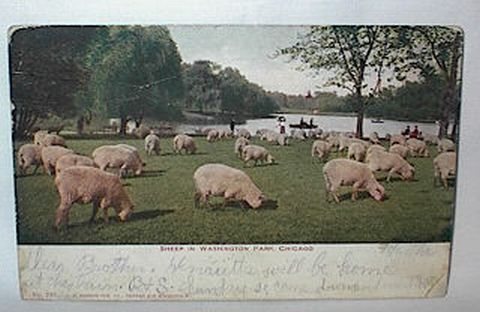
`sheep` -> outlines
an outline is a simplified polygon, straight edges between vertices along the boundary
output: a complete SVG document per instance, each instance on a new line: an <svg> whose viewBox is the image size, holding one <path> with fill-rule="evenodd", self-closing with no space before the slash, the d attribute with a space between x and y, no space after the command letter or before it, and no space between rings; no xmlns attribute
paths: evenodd
<svg viewBox="0 0 480 312"><path fill-rule="evenodd" d="M208 142L212 142L218 139L219 139L219 134L217 130L213 129L211 130L207 133L206 141L207 140Z"/></svg>
<svg viewBox="0 0 480 312"><path fill-rule="evenodd" d="M438 136L431 134L426 133L426 134L423 135L423 141L427 144L437 145L439 141Z"/></svg>
<svg viewBox="0 0 480 312"><path fill-rule="evenodd" d="M136 147L126 144L120 143L122 144L117 144L114 146L125 148L134 152L138 153L138 149Z"/></svg>
<svg viewBox="0 0 480 312"><path fill-rule="evenodd" d="M193 138L187 135L183 134L178 134L180 135L175 136L173 140L173 152L182 154L181 153L182 150L185 150L185 154L186 153L194 154L197 150L195 142Z"/></svg>
<svg viewBox="0 0 480 312"><path fill-rule="evenodd" d="M397 144L390 146L389 151L390 153L394 153L399 155L403 158L406 159L408 156L410 152L410 149L407 147L403 145Z"/></svg>
<svg viewBox="0 0 480 312"><path fill-rule="evenodd" d="M259 129L256 131L256 135L258 138L259 136L261 140L262 140L266 139L262 136L267 132L274 132L268 129L262 128L263 129Z"/></svg>
<svg viewBox="0 0 480 312"><path fill-rule="evenodd" d="M136 151L120 146L105 145L97 148L93 151L92 155L94 162L101 170L105 171L109 168L113 168L118 170L117 174L121 177L124 177L128 171L128 170L132 170L137 177L142 174L143 168L146 164L142 161L139 155Z"/></svg>
<svg viewBox="0 0 480 312"><path fill-rule="evenodd" d="M193 177L196 189L194 198L195 208L198 208L200 201L208 205L209 196L222 196L224 199L223 207L230 200L245 201L254 209L259 208L267 200L261 191L253 182L247 174L240 170L221 164L207 164L199 167L195 172Z"/></svg>
<svg viewBox="0 0 480 312"><path fill-rule="evenodd" d="M388 171L386 182L390 182L392 174L396 173L400 175L402 180L409 180L413 179L415 171L414 167L410 165L410 164L398 154L387 152L378 151L367 155L366 159L366 163L369 168L374 172L379 171Z"/></svg>
<svg viewBox="0 0 480 312"><path fill-rule="evenodd" d="M312 145L311 153L312 159L312 163L315 156L319 156L317 157L322 161L326 160L332 147L332 144L321 140L315 140Z"/></svg>
<svg viewBox="0 0 480 312"><path fill-rule="evenodd" d="M160 149L161 151L160 144L160 138L156 135L154 133L150 133L145 137L144 144L145 151L148 153L146 154L150 156L155 152L156 156L160 155Z"/></svg>
<svg viewBox="0 0 480 312"><path fill-rule="evenodd" d="M368 148L366 154L369 154L379 150L382 151L386 151L385 147L381 146L383 145L374 144L369 147Z"/></svg>
<svg viewBox="0 0 480 312"><path fill-rule="evenodd" d="M29 167L35 166L33 174L35 174L38 168L38 167L42 165L41 152L42 148L38 145L34 144L25 144L20 147L17 156L18 162L21 174L24 174Z"/></svg>
<svg viewBox="0 0 480 312"><path fill-rule="evenodd" d="M221 129L219 130L218 131L218 138L231 138L233 136L233 132L229 129Z"/></svg>
<svg viewBox="0 0 480 312"><path fill-rule="evenodd" d="M455 151L455 143L452 141L448 139L444 138L444 139L439 140L437 146L438 153L441 153L449 151Z"/></svg>
<svg viewBox="0 0 480 312"><path fill-rule="evenodd" d="M329 201L329 195L332 194L336 203L340 202L339 198L336 192L340 186L352 186L353 191L351 197L352 201L355 201L360 190L366 190L375 200L379 201L383 200L385 193L384 187L378 183L372 171L365 164L355 161L341 158L331 160L324 165L323 169L323 173L325 181L326 193L326 200Z"/></svg>
<svg viewBox="0 0 480 312"><path fill-rule="evenodd" d="M140 126L134 129L133 130L133 134L136 136L140 139L145 139L146 136L151 133L151 129L148 127L142 124Z"/></svg>
<svg viewBox="0 0 480 312"><path fill-rule="evenodd" d="M46 134L40 139L39 144L41 146L61 146L66 147L65 139L60 136L55 134Z"/></svg>
<svg viewBox="0 0 480 312"><path fill-rule="evenodd" d="M411 138L406 141L406 145L410 151L410 153L413 157L420 156L425 157L429 157L429 152L426 143L420 140L413 138Z"/></svg>
<svg viewBox="0 0 480 312"><path fill-rule="evenodd" d="M39 130L34 133L34 144L37 145L42 145L42 142L45 136L49 134L46 130Z"/></svg>
<svg viewBox="0 0 480 312"><path fill-rule="evenodd" d="M291 137L294 139L300 140L302 141L306 139L306 134L304 130L300 129L295 129L291 130Z"/></svg>
<svg viewBox="0 0 480 312"><path fill-rule="evenodd" d="M244 137L239 137L236 141L234 147L234 151L236 155L240 158L242 158L242 156L243 148L248 145L249 145L249 140Z"/></svg>
<svg viewBox="0 0 480 312"><path fill-rule="evenodd" d="M250 133L247 129L243 128L239 129L238 128L237 136L239 137L243 137L247 139L250 139L251 138L251 134Z"/></svg>
<svg viewBox="0 0 480 312"><path fill-rule="evenodd" d="M312 129L308 131L308 137L311 138L316 139L320 138L323 132L323 130L319 128L315 129Z"/></svg>
<svg viewBox="0 0 480 312"><path fill-rule="evenodd" d="M434 158L433 162L434 168L434 178L433 182L436 187L436 179L440 179L443 183L444 188L448 190L448 178L455 176L456 172L456 152L443 152Z"/></svg>
<svg viewBox="0 0 480 312"><path fill-rule="evenodd" d="M400 134L395 134L391 136L390 140L390 144L391 146L395 144L405 145L406 144L406 140L405 136L404 136Z"/></svg>
<svg viewBox="0 0 480 312"><path fill-rule="evenodd" d="M261 146L253 145L248 145L243 148L242 155L243 160L245 165L251 160L254 160L254 165L257 165L257 161L266 162L271 165L275 160L272 155L268 152L268 150Z"/></svg>
<svg viewBox="0 0 480 312"><path fill-rule="evenodd" d="M74 166L81 166L96 167L95 163L94 163L93 159L89 158L90 157L74 154L66 154L62 156L57 160L55 167L56 176L62 171L66 169L67 168Z"/></svg>
<svg viewBox="0 0 480 312"><path fill-rule="evenodd" d="M263 134L262 135L261 140L264 139L265 139L270 143L279 145L284 146L288 144L288 142L286 136L283 134L279 134L275 132L271 131L270 131Z"/></svg>
<svg viewBox="0 0 480 312"><path fill-rule="evenodd" d="M90 222L94 221L99 208L103 209L103 218L105 223L108 223L108 208L113 207L121 221L126 221L133 211L134 207L129 197L123 188L119 177L96 168L83 166L73 166L63 170L55 177L55 182L60 198L60 203L56 211L55 220L55 226L58 231L64 221L68 227L68 218L70 209L74 203L84 204L93 203L93 210Z"/></svg>
<svg viewBox="0 0 480 312"><path fill-rule="evenodd" d="M65 148L61 146L57 146L53 145L55 146L46 146L41 149L41 157L42 161L45 171L46 172L50 175L54 174L57 160L64 155L69 154L74 154L74 151L70 149Z"/></svg>
<svg viewBox="0 0 480 312"><path fill-rule="evenodd" d="M209 127L205 127L201 129L200 132L201 134L206 136L210 130L212 130L214 129Z"/></svg>
<svg viewBox="0 0 480 312"><path fill-rule="evenodd" d="M380 144L380 142L379 137L377 132L372 132L371 134L370 132L369 139L372 144Z"/></svg>
<svg viewBox="0 0 480 312"><path fill-rule="evenodd" d="M366 150L365 145L362 144L357 142L354 142L349 145L348 150L347 158L350 159L354 158L353 159L360 162L365 158Z"/></svg>

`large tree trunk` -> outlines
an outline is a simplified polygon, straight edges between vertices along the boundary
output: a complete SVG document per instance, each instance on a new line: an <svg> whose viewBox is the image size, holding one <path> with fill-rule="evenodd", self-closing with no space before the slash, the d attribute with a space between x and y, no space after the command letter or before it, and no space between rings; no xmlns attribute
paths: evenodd
<svg viewBox="0 0 480 312"><path fill-rule="evenodd" d="M363 124L365 105L364 100L361 93L361 88L357 88L356 94L355 94L357 109L357 119L355 135L358 138L363 138Z"/></svg>

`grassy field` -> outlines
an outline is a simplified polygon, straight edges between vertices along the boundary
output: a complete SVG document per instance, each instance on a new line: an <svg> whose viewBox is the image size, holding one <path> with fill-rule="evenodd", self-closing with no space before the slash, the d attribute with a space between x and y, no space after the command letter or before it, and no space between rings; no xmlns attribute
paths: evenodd
<svg viewBox="0 0 480 312"><path fill-rule="evenodd" d="M355 203L350 200L350 188L341 189L343 201L339 204L326 202L321 162L312 163L310 155L311 142L294 142L288 147L272 146L254 139L255 144L267 146L279 164L244 168L242 162L236 158L233 152L234 139L208 144L204 138L196 138L199 150L197 155L174 155L171 151L171 139L162 139L162 155L148 157L143 150L143 140L127 140L123 142L136 146L147 164L146 171L142 176L123 179L126 189L135 205L135 210L130 220L124 223L114 221L105 226L99 215L94 225L88 223L91 211L91 205L75 205L70 212L70 228L58 233L53 228L54 216L59 200L52 177L45 175L39 170L36 175L18 176L16 180L18 235L19 243L94 243L121 244L226 243L287 243L380 242L408 242L447 241L451 239L451 223L453 216L453 187L448 192L439 187L433 187L432 157L411 159L416 168L416 179L408 183L395 178L390 184L384 181L386 174L379 174L378 178L385 187L388 197L384 202L376 203L369 195L361 196ZM221 208L222 199L213 200L213 208L194 209L194 187L192 176L198 165L219 162L245 170L270 199L275 200L277 204L263 209L254 210L234 204ZM77 152L88 155L98 146L120 141L92 140L69 140L68 145ZM334 152L329 158L338 157ZM432 154L437 155L432 147Z"/></svg>

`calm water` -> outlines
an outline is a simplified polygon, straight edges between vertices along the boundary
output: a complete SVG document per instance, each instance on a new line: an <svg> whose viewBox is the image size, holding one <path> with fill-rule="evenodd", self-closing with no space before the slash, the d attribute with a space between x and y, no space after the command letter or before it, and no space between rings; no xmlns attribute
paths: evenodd
<svg viewBox="0 0 480 312"><path fill-rule="evenodd" d="M312 117L314 124L318 124L321 129L325 131L354 131L356 124L356 117L346 116L324 116L312 115L290 114L281 114L286 117L287 133L291 131L287 124L298 124L303 116L305 122L309 123ZM408 124L412 130L415 124L425 134L427 133L434 134L438 133L438 125L434 123L404 122L389 120L384 120L384 123L372 123L370 118L364 118L364 136L368 136L372 132L376 131L381 137L388 133L393 134L401 133ZM236 128L245 128L253 134L259 129L265 128L278 131L276 118L267 118L263 119L255 119L247 120L246 124L236 126ZM204 127L223 128L229 128L229 125L225 124L202 126L185 124L177 127L177 132L192 133Z"/></svg>

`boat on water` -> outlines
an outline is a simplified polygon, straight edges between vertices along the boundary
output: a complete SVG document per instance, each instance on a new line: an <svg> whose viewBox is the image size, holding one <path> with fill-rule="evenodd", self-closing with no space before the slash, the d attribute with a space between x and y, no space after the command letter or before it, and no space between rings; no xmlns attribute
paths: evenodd
<svg viewBox="0 0 480 312"><path fill-rule="evenodd" d="M378 118L376 119L371 119L371 123L384 123L384 121Z"/></svg>
<svg viewBox="0 0 480 312"><path fill-rule="evenodd" d="M305 123L303 124L289 124L290 128L309 129L313 129L318 128L318 125Z"/></svg>

